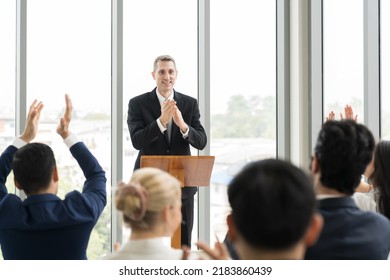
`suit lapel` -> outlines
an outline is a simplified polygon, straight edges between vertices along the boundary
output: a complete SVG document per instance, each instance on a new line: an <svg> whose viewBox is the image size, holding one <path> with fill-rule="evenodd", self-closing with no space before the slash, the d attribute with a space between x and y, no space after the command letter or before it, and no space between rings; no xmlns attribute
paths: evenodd
<svg viewBox="0 0 390 280"><path fill-rule="evenodd" d="M159 118L161 114L161 107L159 101L157 97L156 88L154 90L150 92L149 97L150 105L152 113L155 119Z"/></svg>

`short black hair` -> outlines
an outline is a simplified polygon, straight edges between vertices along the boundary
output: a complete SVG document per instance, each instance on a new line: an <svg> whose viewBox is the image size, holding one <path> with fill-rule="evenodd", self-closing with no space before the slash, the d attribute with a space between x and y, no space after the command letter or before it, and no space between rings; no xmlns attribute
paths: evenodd
<svg viewBox="0 0 390 280"><path fill-rule="evenodd" d="M321 183L327 187L348 195L353 194L361 180L361 176L364 172L369 162L371 161L375 145L375 140L371 132L367 127L352 120L347 119L339 121L328 121L324 123L318 137L314 152L318 160L321 175L320 179Z"/></svg>
<svg viewBox="0 0 390 280"><path fill-rule="evenodd" d="M27 195L37 193L38 191L46 189L49 185L52 178L53 170L56 166L56 163L52 149L48 145L41 143L29 143L15 152L12 163L12 167L15 179L20 185Z"/></svg>
<svg viewBox="0 0 390 280"><path fill-rule="evenodd" d="M247 243L258 249L281 250L287 249L295 245L298 241L302 239L305 233L308 228L316 207L315 196L312 182L307 175L300 169L285 161L276 159L268 159L250 163L245 166L242 171L238 173L228 186L228 197L230 205L232 209L233 221L237 230Z"/></svg>

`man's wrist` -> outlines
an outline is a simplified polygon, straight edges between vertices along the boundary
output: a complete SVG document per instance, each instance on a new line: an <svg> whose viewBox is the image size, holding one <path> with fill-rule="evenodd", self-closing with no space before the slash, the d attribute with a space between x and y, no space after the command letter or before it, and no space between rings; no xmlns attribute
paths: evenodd
<svg viewBox="0 0 390 280"><path fill-rule="evenodd" d="M70 148L75 144L79 142L80 142L80 141L76 135L74 134L69 134L68 137L64 138L64 142L68 148Z"/></svg>
<svg viewBox="0 0 390 280"><path fill-rule="evenodd" d="M182 134L186 134L187 133L189 128L188 125L184 124L186 125L181 127L183 128L180 128L180 129L182 133Z"/></svg>
<svg viewBox="0 0 390 280"><path fill-rule="evenodd" d="M27 143L29 143L34 139L34 135L32 135L31 131L26 133L26 131L25 131L18 137L22 140Z"/></svg>
<svg viewBox="0 0 390 280"><path fill-rule="evenodd" d="M171 121L168 120L167 122L164 118L163 120L161 117L159 118L160 122L164 128L166 128L168 123Z"/></svg>
<svg viewBox="0 0 390 280"><path fill-rule="evenodd" d="M164 131L168 128L164 127L164 126L161 122L160 118L159 118L155 121L157 121L157 124L162 134L163 132L164 134Z"/></svg>
<svg viewBox="0 0 390 280"><path fill-rule="evenodd" d="M20 139L27 143L30 143L31 139L28 138L23 135L22 135L18 138Z"/></svg>
<svg viewBox="0 0 390 280"><path fill-rule="evenodd" d="M65 140L67 138L69 138L67 137L71 134L68 132L64 132L59 135Z"/></svg>
<svg viewBox="0 0 390 280"><path fill-rule="evenodd" d="M182 136L185 140L188 136L189 134L189 127L187 124L187 129L183 131L181 128L180 131L182 135Z"/></svg>

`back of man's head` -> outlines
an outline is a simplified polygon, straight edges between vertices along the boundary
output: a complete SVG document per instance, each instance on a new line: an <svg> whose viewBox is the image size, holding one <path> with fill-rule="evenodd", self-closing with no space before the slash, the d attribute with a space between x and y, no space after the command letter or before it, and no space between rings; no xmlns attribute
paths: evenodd
<svg viewBox="0 0 390 280"><path fill-rule="evenodd" d="M242 171L233 179L228 188L228 197L232 210L233 222L237 231L245 241L249 245L255 249L276 250L284 250L294 246L303 238L309 226L315 210L315 197L312 182L304 172L291 164L281 160L273 159L269 159L251 163L244 167Z"/></svg>
<svg viewBox="0 0 390 280"><path fill-rule="evenodd" d="M15 181L19 184L19 188L23 189L26 194L28 195L37 193L48 188L53 176L53 171L56 166L56 163L52 149L48 145L40 143L29 143L18 150L15 154L13 159L12 166Z"/></svg>
<svg viewBox="0 0 390 280"><path fill-rule="evenodd" d="M374 137L367 127L352 120L344 120L340 121L327 121L323 126L319 134L316 146L314 151L319 165L320 174L320 180L323 185L329 188L334 189L342 193L348 194L352 194L359 183L362 175L371 159L375 145Z"/></svg>

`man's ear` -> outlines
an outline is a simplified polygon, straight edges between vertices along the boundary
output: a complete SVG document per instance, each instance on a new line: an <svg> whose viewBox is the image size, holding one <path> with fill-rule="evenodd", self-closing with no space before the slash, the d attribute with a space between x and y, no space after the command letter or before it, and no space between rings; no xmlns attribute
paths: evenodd
<svg viewBox="0 0 390 280"><path fill-rule="evenodd" d="M228 232L229 238L232 242L236 241L237 237L236 227L235 227L233 219L233 215L231 214L230 213L227 217Z"/></svg>
<svg viewBox="0 0 390 280"><path fill-rule="evenodd" d="M58 171L56 165L53 169L53 174L52 172L53 180L53 181L57 183L59 180Z"/></svg>
<svg viewBox="0 0 390 280"><path fill-rule="evenodd" d="M306 248L307 248L315 244L319 237L323 227L324 221L322 216L318 213L314 213L312 218L308 229L305 235L304 240Z"/></svg>
<svg viewBox="0 0 390 280"><path fill-rule="evenodd" d="M313 174L315 174L319 172L319 164L318 159L316 155L313 155L312 158L311 169L313 170L311 170Z"/></svg>
<svg viewBox="0 0 390 280"><path fill-rule="evenodd" d="M18 181L14 178L14 183L17 189L19 190L23 190L23 188Z"/></svg>

